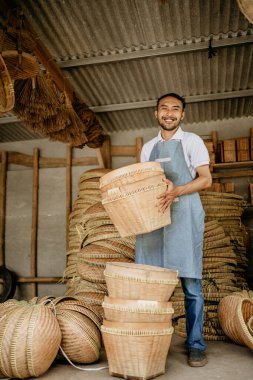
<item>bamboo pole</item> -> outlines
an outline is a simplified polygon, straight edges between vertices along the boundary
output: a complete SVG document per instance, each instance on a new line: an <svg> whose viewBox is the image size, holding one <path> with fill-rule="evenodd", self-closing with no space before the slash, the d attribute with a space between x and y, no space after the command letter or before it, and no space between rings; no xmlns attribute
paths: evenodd
<svg viewBox="0 0 253 380"><path fill-rule="evenodd" d="M141 152L143 144L143 139L141 137L137 137L136 140L136 161L137 163L141 162Z"/></svg>
<svg viewBox="0 0 253 380"><path fill-rule="evenodd" d="M69 229L69 217L72 210L72 165L71 167L72 159L72 147L71 145L67 145L66 156L66 250L68 250L69 243L68 239Z"/></svg>
<svg viewBox="0 0 253 380"><path fill-rule="evenodd" d="M39 149L34 147L33 152L34 161L33 170L33 188L32 211L32 224L31 247L31 276L36 278L37 274L37 241L38 219L38 198L39 176ZM37 295L37 285L36 283L32 283L32 297L36 297Z"/></svg>
<svg viewBox="0 0 253 380"><path fill-rule="evenodd" d="M5 227L6 205L6 185L7 169L8 153L6 152L2 152L2 158L1 173L0 202L0 265L3 266L5 265Z"/></svg>

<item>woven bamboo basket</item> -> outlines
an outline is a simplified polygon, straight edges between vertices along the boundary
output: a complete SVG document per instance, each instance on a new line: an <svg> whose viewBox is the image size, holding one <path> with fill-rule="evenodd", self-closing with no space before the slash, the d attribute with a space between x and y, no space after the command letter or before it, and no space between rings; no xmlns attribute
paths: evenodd
<svg viewBox="0 0 253 380"><path fill-rule="evenodd" d="M1 54L0 55L0 115L5 113L8 112L13 109L15 102L15 97L13 84L9 73L3 58Z"/></svg>
<svg viewBox="0 0 253 380"><path fill-rule="evenodd" d="M239 344L248 346L253 351L253 337L250 332L248 328L247 324L249 320L253 314L253 300L247 296L244 292L240 293L234 293L223 298L220 302L218 308L218 316L220 324L223 330L228 337L235 342Z"/></svg>
<svg viewBox="0 0 253 380"><path fill-rule="evenodd" d="M102 334L108 360L110 375L122 377L126 379L139 379L143 380L150 379L165 373L165 369L166 361L172 338L173 328L164 323L147 324L144 329L143 324L129 324L122 327L122 323L104 321L104 323L101 327ZM140 325L143 327L138 329Z"/></svg>
<svg viewBox="0 0 253 380"><path fill-rule="evenodd" d="M162 174L164 178L164 172L159 162L145 162L143 163L138 163L122 167L105 174L100 178L100 188L102 193L106 193L111 189L140 181L146 181L144 180L157 175Z"/></svg>
<svg viewBox="0 0 253 380"><path fill-rule="evenodd" d="M131 299L136 300L136 299L160 301L167 302L170 298L178 282L178 272L175 270L153 266L131 263L118 263L107 263L104 274L109 296L114 298Z"/></svg>
<svg viewBox="0 0 253 380"><path fill-rule="evenodd" d="M247 328L248 326L249 331L253 337L253 316L251 316L247 323Z"/></svg>
<svg viewBox="0 0 253 380"><path fill-rule="evenodd" d="M39 74L40 70L39 64L35 56L25 52L20 52L17 50L7 50L2 52L2 55L6 64L8 70L13 81L14 80L18 80L30 78L35 76Z"/></svg>
<svg viewBox="0 0 253 380"><path fill-rule="evenodd" d="M171 302L164 302L141 300L133 300L117 299L105 296L104 301L102 305L104 310L104 315L106 319L111 321L128 322L169 322L171 321L174 310Z"/></svg>
<svg viewBox="0 0 253 380"><path fill-rule="evenodd" d="M122 237L131 236L149 232L165 226L171 223L170 214L170 208L168 207L165 212L161 212L157 206L158 202L157 197L165 193L167 187L166 183L161 180L164 176L162 173L162 177L158 175L148 178L147 184L145 180L138 179L138 181L127 184L121 187L115 187L109 190L102 200L103 205L113 223ZM104 176L110 175L112 173L109 173Z"/></svg>
<svg viewBox="0 0 253 380"><path fill-rule="evenodd" d="M252 1L250 0L237 0L237 3L241 11L247 19L252 25L253 22L253 10Z"/></svg>
<svg viewBox="0 0 253 380"><path fill-rule="evenodd" d="M61 346L63 350L70 360L79 363L90 363L94 362L99 359L101 345L100 332L98 328L90 318L81 313L77 311L71 310L64 310L62 309L57 311L57 318L62 334L62 339Z"/></svg>
<svg viewBox="0 0 253 380"><path fill-rule="evenodd" d="M51 309L42 304L37 304L33 305L28 303L25 305L22 303L15 308L9 311L0 321L0 370L5 376L19 378L38 377L48 370L56 356L60 346L61 338L61 332L56 318Z"/></svg>

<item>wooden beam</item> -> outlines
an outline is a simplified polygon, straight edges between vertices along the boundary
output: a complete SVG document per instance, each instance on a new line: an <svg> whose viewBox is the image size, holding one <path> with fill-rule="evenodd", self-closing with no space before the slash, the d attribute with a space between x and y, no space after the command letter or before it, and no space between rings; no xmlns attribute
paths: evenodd
<svg viewBox="0 0 253 380"><path fill-rule="evenodd" d="M245 177L252 177L253 175L253 170L241 170L236 171L230 171L226 172L212 173L212 178L216 179L219 178L228 178Z"/></svg>
<svg viewBox="0 0 253 380"><path fill-rule="evenodd" d="M9 152L8 155L8 163L10 164L25 165L23 166L33 167L33 156L17 152ZM39 157L39 168L51 168L66 167L66 159L64 158L53 158ZM98 165L98 161L97 157L81 157L77 158L73 158L72 161L72 166L89 166ZM2 160L2 155L0 151L0 163Z"/></svg>
<svg viewBox="0 0 253 380"><path fill-rule="evenodd" d="M102 149L98 148L96 150L96 154L98 162L99 167L104 168L105 166L101 150Z"/></svg>
<svg viewBox="0 0 253 380"><path fill-rule="evenodd" d="M72 161L72 149L71 145L67 145L66 158L66 250L68 250L69 240L69 218L72 208L72 169L71 165Z"/></svg>
<svg viewBox="0 0 253 380"><path fill-rule="evenodd" d="M111 156L130 156L135 157L136 155L136 147L134 146L130 146L124 145L126 146L120 145L113 145L115 146L111 146Z"/></svg>
<svg viewBox="0 0 253 380"><path fill-rule="evenodd" d="M5 228L6 206L6 187L7 171L8 153L6 152L2 152L2 159L1 172L0 193L0 264L1 266L5 265Z"/></svg>
<svg viewBox="0 0 253 380"><path fill-rule="evenodd" d="M34 151L33 160L34 160L33 165L33 186L32 209L32 225L31 246L31 276L36 277L37 275L37 244L38 222L38 200L39 178L39 150L38 148L34 148L33 153ZM34 284L32 284L32 297L36 297L37 295L37 286L34 282Z"/></svg>
<svg viewBox="0 0 253 380"><path fill-rule="evenodd" d="M143 138L139 137L137 137L136 140L136 161L137 163L141 162L140 155L141 157L141 152L143 145Z"/></svg>
<svg viewBox="0 0 253 380"><path fill-rule="evenodd" d="M114 54L101 55L93 57L74 59L64 60L59 63L59 67L64 68L77 67L91 65L102 64L113 62L132 60L152 57L174 55L183 53L194 52L194 53L199 51L208 50L210 38L210 36L206 36L206 41L191 43L180 44L173 46L169 46L160 48L158 47L150 49L141 49L137 51ZM212 39L212 44L213 48L221 48L232 46L244 45L253 42L253 35L245 35L247 36L232 37L224 36L217 40Z"/></svg>
<svg viewBox="0 0 253 380"><path fill-rule="evenodd" d="M111 150L111 142L110 137L111 136L107 135L103 144L101 148L101 152L102 154L105 167L106 168L111 168L111 155L112 157Z"/></svg>
<svg viewBox="0 0 253 380"><path fill-rule="evenodd" d="M217 163L212 165L212 166L215 171L221 169L233 169L246 168L253 167L253 161L241 161L239 162L221 163Z"/></svg>

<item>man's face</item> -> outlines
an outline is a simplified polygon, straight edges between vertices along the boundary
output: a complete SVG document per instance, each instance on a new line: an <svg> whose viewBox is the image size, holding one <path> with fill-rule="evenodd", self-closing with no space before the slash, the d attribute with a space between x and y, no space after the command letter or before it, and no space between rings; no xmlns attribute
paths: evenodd
<svg viewBox="0 0 253 380"><path fill-rule="evenodd" d="M183 105L181 101L179 99L172 97L169 96L164 98L160 100L157 110L155 112L155 116L157 119L159 124L163 130L168 131L172 131L176 129L177 129L184 117Z"/></svg>

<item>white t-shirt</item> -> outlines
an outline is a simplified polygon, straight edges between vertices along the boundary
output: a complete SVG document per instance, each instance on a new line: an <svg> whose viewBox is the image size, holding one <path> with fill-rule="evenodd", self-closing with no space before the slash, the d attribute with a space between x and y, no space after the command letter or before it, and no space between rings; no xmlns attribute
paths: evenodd
<svg viewBox="0 0 253 380"><path fill-rule="evenodd" d="M182 141L182 145L186 162L192 176L192 178L196 178L196 168L203 165L210 165L210 160L208 151L203 141L199 136L194 133L186 132L179 127L176 133L173 135L172 140ZM156 143L164 141L161 135L160 130L156 137L144 144L141 153L141 162L145 162L149 160L150 155L153 148Z"/></svg>

